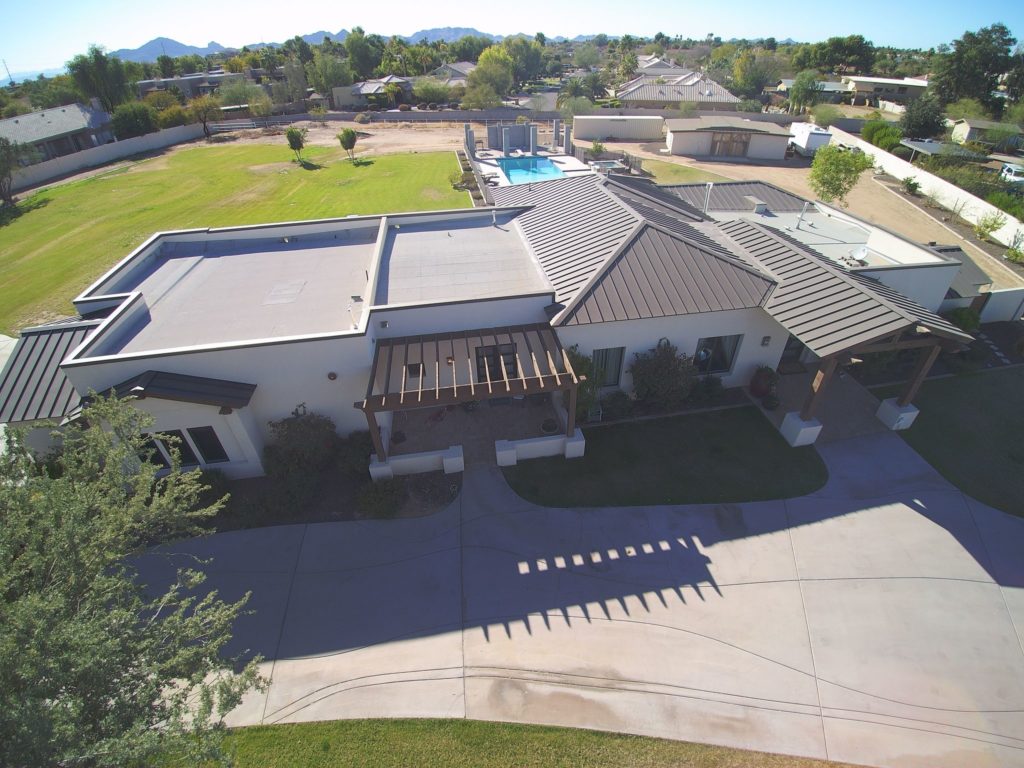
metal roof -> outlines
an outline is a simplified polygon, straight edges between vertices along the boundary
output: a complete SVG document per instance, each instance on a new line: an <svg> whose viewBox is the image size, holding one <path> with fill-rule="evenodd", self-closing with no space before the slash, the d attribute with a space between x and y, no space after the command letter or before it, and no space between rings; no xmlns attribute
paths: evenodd
<svg viewBox="0 0 1024 768"><path fill-rule="evenodd" d="M735 182L717 182L712 185L709 211L753 211L753 206L748 197L754 197L766 203L770 211L783 212L799 212L807 201L794 194L768 183L761 181L739 181ZM698 210L703 210L708 184L695 184L667 185L660 188L666 192L671 193Z"/></svg>
<svg viewBox="0 0 1024 768"><path fill-rule="evenodd" d="M496 206L533 206L517 218L530 246L555 290L555 302L568 303L617 250L625 238L640 224L640 217L608 191L598 174L584 174L538 183L498 187L491 190Z"/></svg>
<svg viewBox="0 0 1024 768"><path fill-rule="evenodd" d="M79 319L25 329L18 340L10 357L0 376L0 423L14 423L61 418L76 407L80 398L74 387L61 370L61 363L91 332L99 324L99 320L83 321Z"/></svg>
<svg viewBox="0 0 1024 768"><path fill-rule="evenodd" d="M118 397L134 396L140 399L151 398L216 406L224 408L239 408L247 406L256 388L256 384L250 384L218 379L151 370L132 378L113 387L111 391Z"/></svg>
<svg viewBox="0 0 1024 768"><path fill-rule="evenodd" d="M965 124L970 128L976 128L984 130L992 130L990 129L1004 130L1015 133L1022 133L1021 128L1013 123L1006 123L977 118L966 118L954 120L954 125L961 124Z"/></svg>
<svg viewBox="0 0 1024 768"><path fill-rule="evenodd" d="M110 116L101 110L94 110L80 104L71 104L21 115L0 121L0 137L26 144L32 144L81 131L96 130L110 124Z"/></svg>
<svg viewBox="0 0 1024 768"><path fill-rule="evenodd" d="M606 187L620 198L630 203L640 203L677 215L681 215L686 219L693 221L703 221L707 218L700 210L664 188L647 179L618 174L605 176Z"/></svg>
<svg viewBox="0 0 1024 768"><path fill-rule="evenodd" d="M758 265L779 279L780 283L765 302L765 309L782 325L815 353L823 357L923 325L937 334L965 343L973 339L946 321L874 279L843 270L821 255L776 231L771 231L750 221L739 219L719 225L720 229Z"/></svg>
<svg viewBox="0 0 1024 768"><path fill-rule="evenodd" d="M668 132L681 132L730 131L739 131L781 136L791 136L789 131L774 123L727 116L702 116L694 118L688 118L666 119L665 123Z"/></svg>
<svg viewBox="0 0 1024 768"><path fill-rule="evenodd" d="M571 325L672 316L756 307L761 305L774 285L774 281L737 260L704 248L677 235L648 224L640 229L569 311L561 324Z"/></svg>
<svg viewBox="0 0 1024 768"><path fill-rule="evenodd" d="M929 140L902 139L899 144L915 151L929 156L936 155L950 155L969 160L985 161L988 155L971 151L955 143Z"/></svg>

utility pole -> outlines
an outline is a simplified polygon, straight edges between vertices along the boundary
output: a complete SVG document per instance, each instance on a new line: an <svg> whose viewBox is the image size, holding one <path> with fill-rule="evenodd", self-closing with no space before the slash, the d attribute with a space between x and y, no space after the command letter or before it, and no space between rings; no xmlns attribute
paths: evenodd
<svg viewBox="0 0 1024 768"><path fill-rule="evenodd" d="M3 64L9 80L10 85L13 87L16 85L14 80L10 73L9 69L6 64L6 60L2 60Z"/></svg>

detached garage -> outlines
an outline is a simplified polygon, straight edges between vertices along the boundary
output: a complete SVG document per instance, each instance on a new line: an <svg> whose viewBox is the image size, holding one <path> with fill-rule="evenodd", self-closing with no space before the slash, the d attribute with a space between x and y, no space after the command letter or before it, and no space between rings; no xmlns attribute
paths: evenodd
<svg viewBox="0 0 1024 768"><path fill-rule="evenodd" d="M663 119L659 116L620 116L616 117L600 116L576 116L573 121L573 134L576 139L585 140L599 140L661 141L663 133Z"/></svg>
<svg viewBox="0 0 1024 768"><path fill-rule="evenodd" d="M789 131L773 123L759 122L741 118L705 116L696 118L666 120L667 134L666 144L670 154L703 157L746 158L764 160L783 160L791 135Z"/></svg>

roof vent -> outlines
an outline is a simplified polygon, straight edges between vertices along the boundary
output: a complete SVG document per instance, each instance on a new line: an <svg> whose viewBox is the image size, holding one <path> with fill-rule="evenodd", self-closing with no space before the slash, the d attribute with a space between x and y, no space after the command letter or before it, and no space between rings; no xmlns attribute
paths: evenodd
<svg viewBox="0 0 1024 768"><path fill-rule="evenodd" d="M752 206L752 212L759 214L766 214L769 210L766 202L752 195L745 195L744 200Z"/></svg>

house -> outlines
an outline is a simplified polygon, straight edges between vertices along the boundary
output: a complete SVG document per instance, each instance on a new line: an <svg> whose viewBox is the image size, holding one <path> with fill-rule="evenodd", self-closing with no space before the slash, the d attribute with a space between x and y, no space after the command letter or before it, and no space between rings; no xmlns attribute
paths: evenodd
<svg viewBox="0 0 1024 768"><path fill-rule="evenodd" d="M32 162L41 162L105 144L115 140L110 115L100 108L97 103L89 107L79 104L74 104L32 112L14 117L0 120L0 136L23 145L31 145L36 152Z"/></svg>
<svg viewBox="0 0 1024 768"><path fill-rule="evenodd" d="M790 140L792 136L789 131L771 122L763 122L734 117L701 116L696 118L670 119L665 120L667 132L666 145L670 154L700 157L734 157L767 160L783 160Z"/></svg>
<svg viewBox="0 0 1024 768"><path fill-rule="evenodd" d="M332 93L335 108L340 109L355 107L364 107L371 104L390 105L389 86L397 86L402 93L397 99L397 103L408 103L412 98L413 83L411 79L389 75L383 78L354 83L350 86L342 86L333 88Z"/></svg>
<svg viewBox="0 0 1024 768"><path fill-rule="evenodd" d="M952 141L958 144L963 144L967 142L985 143L994 144L993 138L997 138L1001 144L1017 147L1024 145L1022 138L1022 129L1015 124L998 122L975 118L958 119L953 122L951 134Z"/></svg>
<svg viewBox="0 0 1024 768"><path fill-rule="evenodd" d="M893 428L909 426L916 412L910 401L939 348L972 340L936 314L960 266L955 257L908 241L827 206L812 204L769 184L750 182L660 187L640 180L586 174L493 189L493 208L351 217L306 222L157 233L75 298L77 318L25 330L0 377L0 422L31 427L46 419L73 420L89 391L131 395L155 420L154 429L180 437L185 464L219 468L230 477L260 476L270 422L304 409L331 417L341 433L368 428L375 448L368 467L375 478L432 470L461 471L465 460L464 445L450 445L437 426L450 411L490 403L476 415L501 435L492 448L501 465L542 456L581 456L586 440L574 421L579 381L568 353L570 346L595 360L603 388L631 390L630 359L666 338L696 361L701 374L719 376L726 387L746 386L759 365L775 366L789 353L821 366L803 410L787 414L781 431L794 446L813 442L822 426L814 416L831 372L853 355L878 349L917 349L921 355L920 377L899 398L884 402L878 416ZM492 450L470 434L455 433L469 450ZM538 414L558 427L554 435L528 425ZM43 449L45 434L36 429L32 444Z"/></svg>
<svg viewBox="0 0 1024 768"><path fill-rule="evenodd" d="M686 68L678 66L670 60L653 55L641 55L637 57L638 65L635 75L671 77L677 77L686 75L691 73L692 71Z"/></svg>
<svg viewBox="0 0 1024 768"><path fill-rule="evenodd" d="M839 103L843 98L851 95L851 89L846 83L833 81L817 81L820 103ZM780 79L774 87L765 87L764 92L769 95L776 94L782 99L788 98L789 90L794 85L795 79Z"/></svg>
<svg viewBox="0 0 1024 768"><path fill-rule="evenodd" d="M467 85L468 75L476 68L476 64L466 61L443 64L431 72L430 76L440 80L450 86L459 85Z"/></svg>
<svg viewBox="0 0 1024 768"><path fill-rule="evenodd" d="M228 72L221 70L215 70L207 72L203 72L166 78L159 78L136 81L136 86L139 99L143 98L150 92L177 90L188 100L202 95L210 95L218 91L222 85L232 82L243 81L247 79L245 74Z"/></svg>
<svg viewBox="0 0 1024 768"><path fill-rule="evenodd" d="M686 74L666 77L662 75L643 74L624 84L616 91L615 96L624 107L666 109L678 108L683 104L691 104L702 110L735 110L740 100L719 84L702 73L686 71Z"/></svg>
<svg viewBox="0 0 1024 768"><path fill-rule="evenodd" d="M842 82L847 88L854 104L878 105L879 99L904 104L921 96L926 92L928 85L928 80L915 78L886 78L852 75L842 77Z"/></svg>

